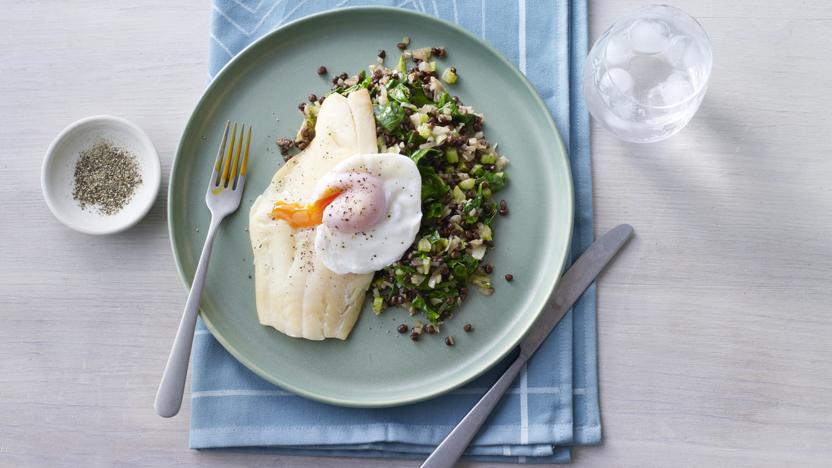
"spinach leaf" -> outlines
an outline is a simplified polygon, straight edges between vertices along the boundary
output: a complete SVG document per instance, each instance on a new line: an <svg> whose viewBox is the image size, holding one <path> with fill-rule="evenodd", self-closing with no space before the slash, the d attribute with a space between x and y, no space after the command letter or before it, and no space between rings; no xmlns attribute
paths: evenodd
<svg viewBox="0 0 832 468"><path fill-rule="evenodd" d="M421 296L417 296L412 302L412 306L418 310L422 311L426 316L426 318L432 322L435 322L439 320L439 313L428 305L428 304Z"/></svg>
<svg viewBox="0 0 832 468"><path fill-rule="evenodd" d="M480 262L470 255L465 254L458 258L449 260L448 265L453 273L455 279L466 280L469 276L475 272Z"/></svg>
<svg viewBox="0 0 832 468"><path fill-rule="evenodd" d="M417 150L409 157L418 165L424 158L427 163L428 159L425 158L429 156L442 154L438 150L431 148L425 148Z"/></svg>
<svg viewBox="0 0 832 468"><path fill-rule="evenodd" d="M392 132L398 128L405 117L405 112L394 100L385 105L378 105L374 106L374 112L375 118L379 125L387 131Z"/></svg>
<svg viewBox="0 0 832 468"><path fill-rule="evenodd" d="M404 83L399 83L392 87L388 88L387 93L389 98L402 103L409 103L410 101L411 93L409 89Z"/></svg>
<svg viewBox="0 0 832 468"><path fill-rule="evenodd" d="M443 91L440 95L438 100L437 103L437 107L441 109L449 103L453 104L455 108L456 107L451 97L448 93Z"/></svg>
<svg viewBox="0 0 832 468"><path fill-rule="evenodd" d="M493 192L499 191L505 186L507 182L507 178L504 172L486 172L483 176L483 178L488 184L489 189Z"/></svg>
<svg viewBox="0 0 832 468"><path fill-rule="evenodd" d="M420 145L426 142L424 138L415 131L409 131L406 137L405 143L407 147L416 146Z"/></svg>
<svg viewBox="0 0 832 468"><path fill-rule="evenodd" d="M439 97L437 104L437 107L444 110L448 110L453 119L457 122L467 124L473 121L477 117L473 114L463 114L461 113L457 104L447 92L443 92Z"/></svg>
<svg viewBox="0 0 832 468"><path fill-rule="evenodd" d="M476 196L472 198L467 200L463 205L462 211L463 219L466 224L475 224L478 219L478 214L471 214L472 210L476 210L481 207L483 198L481 194L477 194Z"/></svg>
<svg viewBox="0 0 832 468"><path fill-rule="evenodd" d="M423 202L429 200L437 200L439 199L450 190L449 188L436 173L436 172L432 167L424 166L419 167L422 180L422 198Z"/></svg>
<svg viewBox="0 0 832 468"><path fill-rule="evenodd" d="M427 104L434 104L433 100L428 97L420 84L410 86L411 94L410 102L415 105L420 107Z"/></svg>
<svg viewBox="0 0 832 468"><path fill-rule="evenodd" d="M440 202L434 202L432 203L426 204L426 206L423 211L424 211L424 215L427 220L435 220L441 218L442 214L444 210L444 205Z"/></svg>

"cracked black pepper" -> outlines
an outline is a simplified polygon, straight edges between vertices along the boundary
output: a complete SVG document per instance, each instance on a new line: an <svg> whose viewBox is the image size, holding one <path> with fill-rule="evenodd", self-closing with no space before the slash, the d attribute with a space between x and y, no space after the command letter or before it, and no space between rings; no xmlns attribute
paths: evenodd
<svg viewBox="0 0 832 468"><path fill-rule="evenodd" d="M104 215L116 215L132 199L138 186L143 182L138 160L134 154L107 141L99 141L88 149L81 152L80 157L75 167L74 176L73 198L78 202L82 209L94 209Z"/></svg>

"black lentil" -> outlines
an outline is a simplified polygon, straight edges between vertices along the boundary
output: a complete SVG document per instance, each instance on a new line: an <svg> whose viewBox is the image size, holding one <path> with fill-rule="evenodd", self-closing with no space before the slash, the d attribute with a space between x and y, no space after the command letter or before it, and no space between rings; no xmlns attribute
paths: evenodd
<svg viewBox="0 0 832 468"><path fill-rule="evenodd" d="M409 327L405 324L400 324L397 329L397 331L401 334L407 333L409 331Z"/></svg>
<svg viewBox="0 0 832 468"><path fill-rule="evenodd" d="M309 94L308 98L307 98L309 102L315 103L314 102L319 98L314 94Z"/></svg>
<svg viewBox="0 0 832 468"><path fill-rule="evenodd" d="M513 275L511 274L506 274L505 276L505 280L509 282L513 281Z"/></svg>
<svg viewBox="0 0 832 468"><path fill-rule="evenodd" d="M324 65L318 67L317 72L318 75L322 75L327 73L327 69Z"/></svg>
<svg viewBox="0 0 832 468"><path fill-rule="evenodd" d="M468 323L464 325L463 330L467 333L469 333L473 331L473 326L469 323Z"/></svg>
<svg viewBox="0 0 832 468"><path fill-rule="evenodd" d="M384 49L380 49L378 52L377 56L382 59L386 58L386 52Z"/></svg>
<svg viewBox="0 0 832 468"><path fill-rule="evenodd" d="M287 161L291 158L290 154L290 150L296 143L292 140L287 138L281 138L276 141L276 143L284 160Z"/></svg>
<svg viewBox="0 0 832 468"><path fill-rule="evenodd" d="M447 336L445 339L445 344L448 346L454 346L455 343L453 337L451 336Z"/></svg>

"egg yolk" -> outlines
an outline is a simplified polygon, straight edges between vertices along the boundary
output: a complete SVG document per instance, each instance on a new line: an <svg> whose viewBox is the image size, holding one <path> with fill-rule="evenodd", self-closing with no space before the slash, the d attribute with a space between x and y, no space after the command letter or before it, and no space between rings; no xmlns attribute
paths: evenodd
<svg viewBox="0 0 832 468"><path fill-rule="evenodd" d="M272 219L280 219L285 221L292 227L296 229L309 228L322 224L324 212L327 206L333 202L342 192L339 188L331 188L326 191L316 200L312 203L303 205L295 202L289 203L281 201L276 202L271 213Z"/></svg>
<svg viewBox="0 0 832 468"><path fill-rule="evenodd" d="M382 179L366 172L347 172L327 175L323 185L327 188L322 191L314 202L308 204L292 203L277 200L271 214L272 218L284 220L294 229L310 228L323 224L335 231L347 234L365 231L376 225L386 211L386 198Z"/></svg>

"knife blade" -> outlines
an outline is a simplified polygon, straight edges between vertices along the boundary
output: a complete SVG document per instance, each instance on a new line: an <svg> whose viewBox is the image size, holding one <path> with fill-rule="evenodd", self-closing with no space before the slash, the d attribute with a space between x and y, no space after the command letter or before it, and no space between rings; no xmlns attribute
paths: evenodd
<svg viewBox="0 0 832 468"><path fill-rule="evenodd" d="M623 224L614 228L592 244L567 271L560 280L554 294L550 299L549 305L538 317L525 337L521 340L519 356L489 390L437 447L420 467L423 468L451 468L457 461L525 364L563 317L600 273L632 236L634 231L631 225Z"/></svg>
<svg viewBox="0 0 832 468"><path fill-rule="evenodd" d="M633 236L633 229L631 225L623 224L612 229L591 245L565 273L558 284L555 294L550 300L549 308L538 317L531 329L520 343L521 353L528 355L533 354L563 317L621 248Z"/></svg>

